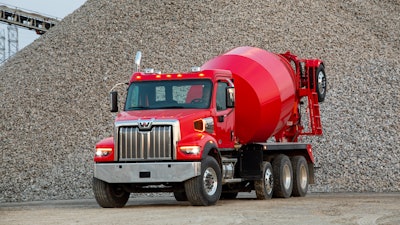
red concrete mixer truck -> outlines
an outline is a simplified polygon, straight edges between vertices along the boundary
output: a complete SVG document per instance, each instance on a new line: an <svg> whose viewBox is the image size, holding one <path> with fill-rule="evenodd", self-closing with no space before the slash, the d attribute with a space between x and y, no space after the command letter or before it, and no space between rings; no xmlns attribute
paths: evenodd
<svg viewBox="0 0 400 225"><path fill-rule="evenodd" d="M314 159L311 144L298 142L302 135L322 135L319 105L325 98L327 81L323 62L318 59L301 59L289 52L277 54L253 47L238 47L210 60L200 67L193 67L191 71L186 73L160 73L150 69L140 72L140 51L135 60L138 70L129 79L124 108L116 116L113 136L97 142L94 163L93 191L97 202L101 207L123 207L127 202L131 193L156 192L172 192L177 201L188 201L193 205L207 206L215 204L219 199L233 199L241 192L255 191L256 199L268 199L275 197L305 196L309 185L314 183ZM111 90L111 112L118 112L118 92Z"/></svg>

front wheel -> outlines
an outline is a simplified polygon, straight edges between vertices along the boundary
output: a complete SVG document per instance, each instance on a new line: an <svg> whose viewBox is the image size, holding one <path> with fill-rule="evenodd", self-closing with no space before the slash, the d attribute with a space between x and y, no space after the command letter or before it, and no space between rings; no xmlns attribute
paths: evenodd
<svg viewBox="0 0 400 225"><path fill-rule="evenodd" d="M106 208L120 208L124 206L127 202L129 198L130 194L130 193L125 191L120 185L116 184L111 184L98 179L94 177L93 180L93 190L95 198L97 202L101 207Z"/></svg>
<svg viewBox="0 0 400 225"><path fill-rule="evenodd" d="M186 181L184 185L187 198L189 202L193 205L200 206L204 206L213 205L220 199L222 189L222 185L221 170L216 160L212 156L208 156L202 160L201 171L201 175L190 179Z"/></svg>

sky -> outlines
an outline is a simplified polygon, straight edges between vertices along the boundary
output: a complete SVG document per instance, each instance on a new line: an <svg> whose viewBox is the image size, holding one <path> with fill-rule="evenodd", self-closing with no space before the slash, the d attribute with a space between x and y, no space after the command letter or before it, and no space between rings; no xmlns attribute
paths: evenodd
<svg viewBox="0 0 400 225"><path fill-rule="evenodd" d="M30 0L0 0L0 5L6 5L7 7L14 8L16 7L22 10L38 12L39 14L43 14L61 19L68 15L78 8L86 2L86 0ZM40 37L34 30L30 30L23 28L18 28L18 46L20 50L31 43L36 39ZM6 38L6 56L8 56L8 50L7 27L8 25L4 23L0 23L0 30L4 30Z"/></svg>

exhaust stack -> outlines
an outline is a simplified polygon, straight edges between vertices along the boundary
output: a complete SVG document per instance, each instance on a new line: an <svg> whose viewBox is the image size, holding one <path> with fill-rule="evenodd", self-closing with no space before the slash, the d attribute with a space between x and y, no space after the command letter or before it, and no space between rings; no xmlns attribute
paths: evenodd
<svg viewBox="0 0 400 225"><path fill-rule="evenodd" d="M136 54L135 58L136 72L140 72L140 64L142 55L141 51L138 51Z"/></svg>

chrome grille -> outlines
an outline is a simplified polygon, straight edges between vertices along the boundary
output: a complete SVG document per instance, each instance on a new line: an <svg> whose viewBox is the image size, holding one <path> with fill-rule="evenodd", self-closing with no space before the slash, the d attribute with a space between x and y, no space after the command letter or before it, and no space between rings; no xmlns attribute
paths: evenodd
<svg viewBox="0 0 400 225"><path fill-rule="evenodd" d="M119 160L122 161L145 160L172 160L172 126L157 126L153 126L150 130L141 130L137 127L120 127L118 137L119 138L118 142Z"/></svg>

